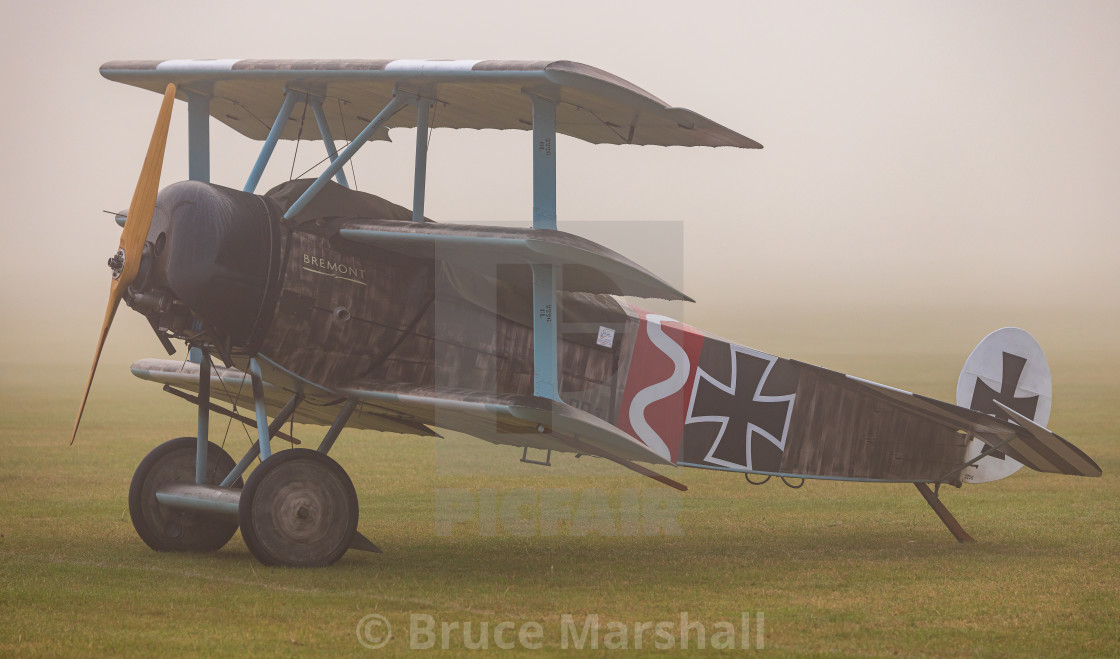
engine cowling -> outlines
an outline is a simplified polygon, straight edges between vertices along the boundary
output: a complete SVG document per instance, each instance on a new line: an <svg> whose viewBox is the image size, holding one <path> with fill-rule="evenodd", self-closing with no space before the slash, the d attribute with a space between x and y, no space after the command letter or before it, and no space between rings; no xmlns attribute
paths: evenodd
<svg viewBox="0 0 1120 659"><path fill-rule="evenodd" d="M253 352L270 319L281 271L281 210L272 199L204 182L186 181L167 186L159 195L137 278L129 288L128 304L149 318L155 328L181 339L190 339L205 331L218 345Z"/></svg>

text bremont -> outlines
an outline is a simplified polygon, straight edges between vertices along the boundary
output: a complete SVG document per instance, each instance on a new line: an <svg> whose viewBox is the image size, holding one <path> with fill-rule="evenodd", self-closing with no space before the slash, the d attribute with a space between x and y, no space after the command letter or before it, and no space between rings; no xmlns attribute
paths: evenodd
<svg viewBox="0 0 1120 659"><path fill-rule="evenodd" d="M364 269L349 265L310 255L305 253L303 257L304 269L313 272L330 275L351 281L355 281L359 283L364 283L365 273Z"/></svg>

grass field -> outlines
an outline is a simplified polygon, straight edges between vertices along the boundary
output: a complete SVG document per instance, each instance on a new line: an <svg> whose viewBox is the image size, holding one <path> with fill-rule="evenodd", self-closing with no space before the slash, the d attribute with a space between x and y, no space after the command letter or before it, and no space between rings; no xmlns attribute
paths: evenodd
<svg viewBox="0 0 1120 659"><path fill-rule="evenodd" d="M1022 471L1006 481L945 492L946 503L978 543L962 546L952 539L912 486L811 482L796 492L774 482L752 488L736 475L683 469L672 474L691 487L683 496L622 469L560 455L549 468L519 464L520 452L457 436L436 440L347 432L333 455L352 473L363 509L359 528L386 551L380 555L350 552L333 568L314 570L268 569L253 560L239 537L213 555L156 554L140 542L129 521L126 492L134 468L149 449L170 437L193 434L193 408L116 368L103 367L78 443L65 445L83 371L10 365L3 367L0 411L0 655L368 655L407 652L410 614L430 615L436 623L486 622L491 632L498 623L541 623L543 654L562 654L561 615L570 614L578 626L598 615L601 652L610 620L627 625L632 648L635 622L678 622L682 612L705 625L709 645L717 622L764 619L764 653L933 656L1120 655L1120 413L1115 361L1053 360L1056 398L1050 425L1090 454L1105 471L1102 479L1076 479ZM848 355L798 356L950 401L962 356ZM382 614L396 631L384 649L370 651L358 643L358 622L368 614ZM236 425L225 440L232 453L245 449L246 434ZM652 520L677 534L642 535L640 523ZM467 653L460 631L453 631L448 643L456 654ZM296 426L297 434L315 442L321 429ZM637 515L634 500L666 506ZM211 436L221 441L226 425L215 420ZM658 640L650 630L642 637L647 650ZM699 629L692 630L688 644L696 649Z"/></svg>

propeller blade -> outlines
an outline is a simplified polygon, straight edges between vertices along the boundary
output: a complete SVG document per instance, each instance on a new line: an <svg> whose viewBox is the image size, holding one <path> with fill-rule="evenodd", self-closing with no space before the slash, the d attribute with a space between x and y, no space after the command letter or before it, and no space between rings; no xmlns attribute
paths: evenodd
<svg viewBox="0 0 1120 659"><path fill-rule="evenodd" d="M128 218L120 239L118 256L124 256L119 273L111 282L109 299L92 366L81 401L70 443L74 442L101 354L111 325L120 302L129 286L137 276L144 244L153 218L173 105L176 93L176 85L168 84L140 175L129 207Z"/></svg>
<svg viewBox="0 0 1120 659"><path fill-rule="evenodd" d="M176 90L175 84L168 84L153 134L128 212L128 220L121 236L120 246L125 252L125 260L124 267L116 281L122 285L122 292L134 281L139 269L141 255L153 217L159 186L163 160Z"/></svg>
<svg viewBox="0 0 1120 659"><path fill-rule="evenodd" d="M110 326L121 298L117 292L116 281L111 291L110 298L101 330L93 362L81 401L70 442L71 446L75 442L76 435L85 407L99 359L105 343Z"/></svg>

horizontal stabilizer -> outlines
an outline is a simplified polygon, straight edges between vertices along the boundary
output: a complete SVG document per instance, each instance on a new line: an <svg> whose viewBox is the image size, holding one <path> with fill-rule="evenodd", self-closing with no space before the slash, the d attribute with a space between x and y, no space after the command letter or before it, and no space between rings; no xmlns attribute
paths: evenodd
<svg viewBox="0 0 1120 659"><path fill-rule="evenodd" d="M1029 467L1041 472L1086 476L1100 476L1102 472L1095 462L1069 442L997 401L996 402L1016 423L1009 422L980 412L852 376L848 378L870 388L942 424L971 434L985 443Z"/></svg>
<svg viewBox="0 0 1120 659"><path fill-rule="evenodd" d="M1102 470L1090 457L1066 440L1011 408L998 401L993 401L1024 430L1017 433L1016 437L1006 444L1000 450L1027 466L1041 472L1096 477L1102 476ZM982 436L980 438L990 445L992 441Z"/></svg>
<svg viewBox="0 0 1120 659"><path fill-rule="evenodd" d="M454 224L419 223L389 220L362 220L343 223L338 235L350 241L421 258L434 258L454 265L492 273L498 265L552 264L564 267L558 287L560 291L618 295L660 299L692 301L689 297L646 269L623 256L590 240L560 231Z"/></svg>

